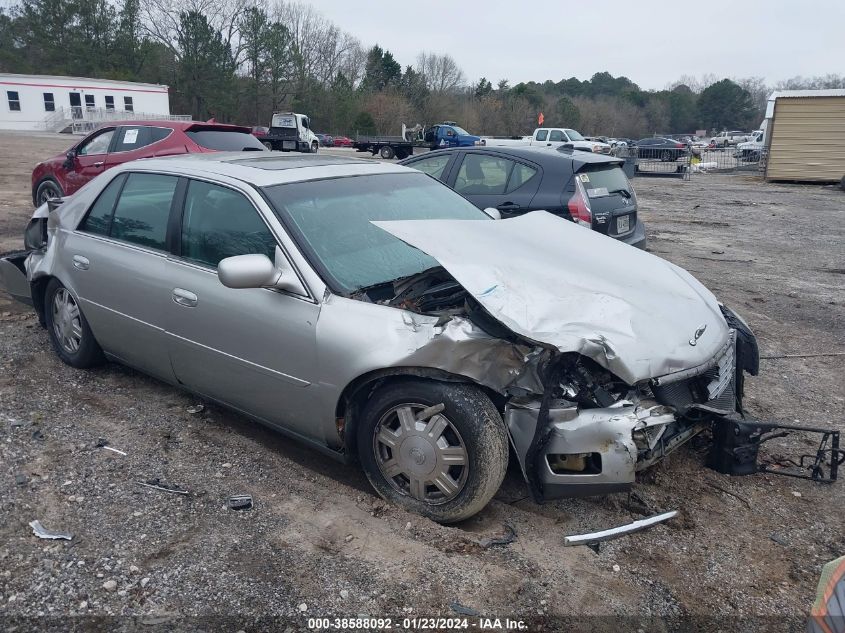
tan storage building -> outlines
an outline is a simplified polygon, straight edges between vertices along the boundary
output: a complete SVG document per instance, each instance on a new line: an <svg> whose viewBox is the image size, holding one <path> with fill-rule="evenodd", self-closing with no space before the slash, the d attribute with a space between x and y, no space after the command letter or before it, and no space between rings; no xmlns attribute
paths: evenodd
<svg viewBox="0 0 845 633"><path fill-rule="evenodd" d="M845 90L795 90L791 91L778 91L772 94L767 104L768 138L765 142L768 148L766 175L767 180L818 182L839 182L845 175Z"/></svg>

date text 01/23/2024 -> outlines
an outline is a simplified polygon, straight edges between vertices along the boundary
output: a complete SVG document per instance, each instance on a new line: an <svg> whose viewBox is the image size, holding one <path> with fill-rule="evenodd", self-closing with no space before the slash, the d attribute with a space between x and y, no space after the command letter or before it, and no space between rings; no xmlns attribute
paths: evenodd
<svg viewBox="0 0 845 633"><path fill-rule="evenodd" d="M366 630L389 630L393 629L418 630L527 630L527 624L520 620L480 617L475 619L465 618L423 617L404 618L395 621L391 618L308 618L307 627L312 630L338 630L343 631Z"/></svg>

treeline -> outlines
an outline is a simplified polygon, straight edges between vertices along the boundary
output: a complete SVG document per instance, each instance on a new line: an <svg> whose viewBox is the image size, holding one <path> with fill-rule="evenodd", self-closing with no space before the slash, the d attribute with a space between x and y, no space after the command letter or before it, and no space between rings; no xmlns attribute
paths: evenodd
<svg viewBox="0 0 845 633"><path fill-rule="evenodd" d="M267 125L273 110L292 110L310 114L316 130L350 135L369 133L398 134L402 122L411 125L453 120L472 132L483 134L529 134L542 111L547 124L574 127L585 133L637 138L657 133L685 133L697 130L752 129L762 120L768 95L775 88L845 88L845 77L795 78L770 87L760 78L683 77L661 91L643 90L629 79L601 72L584 81L574 78L511 85L505 79L494 85L486 77L470 81L451 55L422 52L406 66L375 42L366 46L305 3L256 0L125 0L117 5L109 0L25 0L0 13L0 72L87 76L167 84L171 88L171 112L250 125Z"/></svg>

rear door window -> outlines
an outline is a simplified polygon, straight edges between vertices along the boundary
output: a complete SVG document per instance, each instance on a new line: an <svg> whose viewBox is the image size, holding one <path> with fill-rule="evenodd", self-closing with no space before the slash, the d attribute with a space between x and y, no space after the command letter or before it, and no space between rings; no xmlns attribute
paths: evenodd
<svg viewBox="0 0 845 633"><path fill-rule="evenodd" d="M565 140L563 134L561 130L552 130L549 137L549 142L560 142Z"/></svg>
<svg viewBox="0 0 845 633"><path fill-rule="evenodd" d="M109 234L112 238L159 250L165 250L168 220L178 178L174 176L140 173L130 173L115 208Z"/></svg>
<svg viewBox="0 0 845 633"><path fill-rule="evenodd" d="M256 137L247 133L223 129L192 129L186 131L186 135L199 146L216 151L262 151L266 149Z"/></svg>
<svg viewBox="0 0 845 633"><path fill-rule="evenodd" d="M504 193L512 169L515 163L510 160L500 157L469 153L465 157L458 174L454 188L457 192L467 195L495 195Z"/></svg>
<svg viewBox="0 0 845 633"><path fill-rule="evenodd" d="M126 176L122 174L112 180L100 194L92 206L87 215L79 225L78 230L99 235L109 236L112 216L117 198Z"/></svg>
<svg viewBox="0 0 845 633"><path fill-rule="evenodd" d="M533 178L538 173L538 169L521 163L515 163L509 180L507 186L505 193L510 193L521 187Z"/></svg>
<svg viewBox="0 0 845 633"><path fill-rule="evenodd" d="M123 152L135 150L145 146L151 142L150 137L149 128L145 126L128 126L119 128L117 142L113 152Z"/></svg>

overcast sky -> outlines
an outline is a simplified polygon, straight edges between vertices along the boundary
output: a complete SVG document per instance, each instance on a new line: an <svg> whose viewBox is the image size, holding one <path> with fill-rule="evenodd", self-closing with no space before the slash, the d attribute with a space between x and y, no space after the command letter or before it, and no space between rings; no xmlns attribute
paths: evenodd
<svg viewBox="0 0 845 633"><path fill-rule="evenodd" d="M420 50L452 54L472 82L484 75L494 83L503 77L511 82L557 80L574 76L586 80L599 70L628 77L644 89L661 89L685 73L697 76L710 72L722 77L763 76L769 84L798 75L811 76L845 72L845 0L602 0L578 3L561 0L494 1L490 0L312 0L312 4L343 29L358 37L366 48L376 43L391 51L403 67L413 63Z"/></svg>

